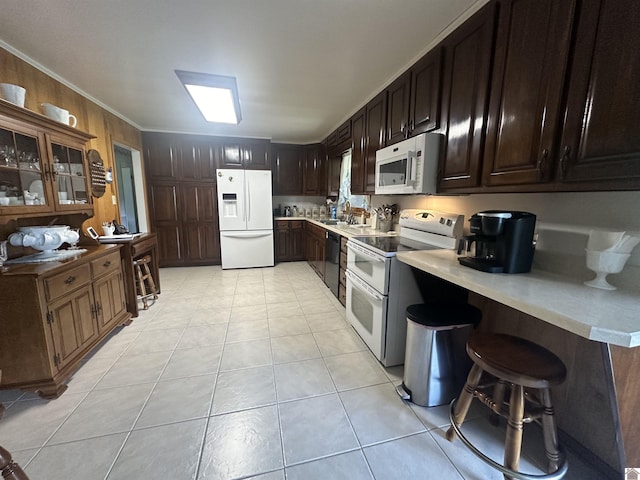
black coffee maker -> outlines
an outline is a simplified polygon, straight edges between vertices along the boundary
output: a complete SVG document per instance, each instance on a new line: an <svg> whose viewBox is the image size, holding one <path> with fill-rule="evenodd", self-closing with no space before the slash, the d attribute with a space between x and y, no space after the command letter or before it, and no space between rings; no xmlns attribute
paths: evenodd
<svg viewBox="0 0 640 480"><path fill-rule="evenodd" d="M461 238L458 249L458 254L467 254L458 258L460 264L482 271L492 273L525 273L531 270L534 251L533 241L536 218L534 214L526 212L490 210L476 213L470 217L470 230L472 234Z"/></svg>

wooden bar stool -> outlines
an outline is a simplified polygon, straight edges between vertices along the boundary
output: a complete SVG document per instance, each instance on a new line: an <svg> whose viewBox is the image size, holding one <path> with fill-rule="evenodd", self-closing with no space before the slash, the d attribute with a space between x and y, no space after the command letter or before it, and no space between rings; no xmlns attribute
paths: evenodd
<svg viewBox="0 0 640 480"><path fill-rule="evenodd" d="M136 284L138 296L142 301L146 311L149 308L148 303L148 299L152 297L155 301L158 298L156 286L152 275L149 266L152 260L150 254L133 261L136 277Z"/></svg>
<svg viewBox="0 0 640 480"><path fill-rule="evenodd" d="M549 387L561 384L566 376L566 369L562 361L551 352L536 344L521 338L503 334L477 333L468 340L466 350L474 364L468 376L466 383L459 396L452 404L450 414L451 426L446 434L448 440L452 442L457 434L470 450L485 462L502 472L507 479L561 479L567 472L567 462L559 447L556 425ZM461 432L460 427L464 421L473 398L478 399L496 414L508 420L505 444L504 466L497 463L478 450ZM545 449L548 462L546 475L535 475L518 472L522 440L523 424L538 420L542 425ZM492 380L489 384L479 384L484 374ZM504 401L507 389L511 389L509 401ZM525 403L532 408L525 411Z"/></svg>

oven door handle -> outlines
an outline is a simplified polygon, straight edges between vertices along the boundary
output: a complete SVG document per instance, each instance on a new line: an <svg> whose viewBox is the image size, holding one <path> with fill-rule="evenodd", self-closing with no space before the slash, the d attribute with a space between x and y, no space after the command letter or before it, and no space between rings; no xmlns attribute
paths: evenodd
<svg viewBox="0 0 640 480"><path fill-rule="evenodd" d="M353 244L349 244L348 243L347 248L352 250L362 255L366 256L375 261L379 262L383 262L387 259L385 257L381 257L371 252L366 249L359 246L357 246Z"/></svg>
<svg viewBox="0 0 640 480"><path fill-rule="evenodd" d="M383 301L383 297L353 273L348 270L345 273L348 279L352 281L356 285L358 286L361 291L371 298L377 301Z"/></svg>

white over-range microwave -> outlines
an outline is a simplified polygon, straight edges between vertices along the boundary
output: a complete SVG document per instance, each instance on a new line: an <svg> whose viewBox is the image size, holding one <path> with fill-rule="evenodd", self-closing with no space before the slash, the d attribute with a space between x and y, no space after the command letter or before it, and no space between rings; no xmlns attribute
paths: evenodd
<svg viewBox="0 0 640 480"><path fill-rule="evenodd" d="M442 153L444 142L444 135L435 133L424 133L417 136L376 151L375 180L375 194L435 194L436 190L438 166Z"/></svg>

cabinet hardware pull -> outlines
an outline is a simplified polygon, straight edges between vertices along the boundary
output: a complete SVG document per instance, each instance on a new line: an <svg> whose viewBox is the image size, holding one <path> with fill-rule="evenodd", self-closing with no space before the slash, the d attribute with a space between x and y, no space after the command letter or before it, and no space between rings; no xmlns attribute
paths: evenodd
<svg viewBox="0 0 640 480"><path fill-rule="evenodd" d="M568 166L568 162L570 157L571 148L568 145L564 147L563 154L560 163L560 165L562 173L563 180L566 176Z"/></svg>
<svg viewBox="0 0 640 480"><path fill-rule="evenodd" d="M549 150L545 148L544 150L543 148L542 154L537 163L537 167L539 180L542 180L544 176L544 165L547 159L549 154Z"/></svg>
<svg viewBox="0 0 640 480"><path fill-rule="evenodd" d="M101 314L102 310L102 307L99 301L98 303L97 301L96 305L96 309L98 314Z"/></svg>
<svg viewBox="0 0 640 480"><path fill-rule="evenodd" d="M111 261L108 260L104 262L103 265L105 267L107 267L111 265Z"/></svg>
<svg viewBox="0 0 640 480"><path fill-rule="evenodd" d="M75 282L76 278L75 276L71 275L64 281L67 285L69 285Z"/></svg>
<svg viewBox="0 0 640 480"><path fill-rule="evenodd" d="M50 181L50 167L48 163L44 163L44 171L45 179L46 181Z"/></svg>

